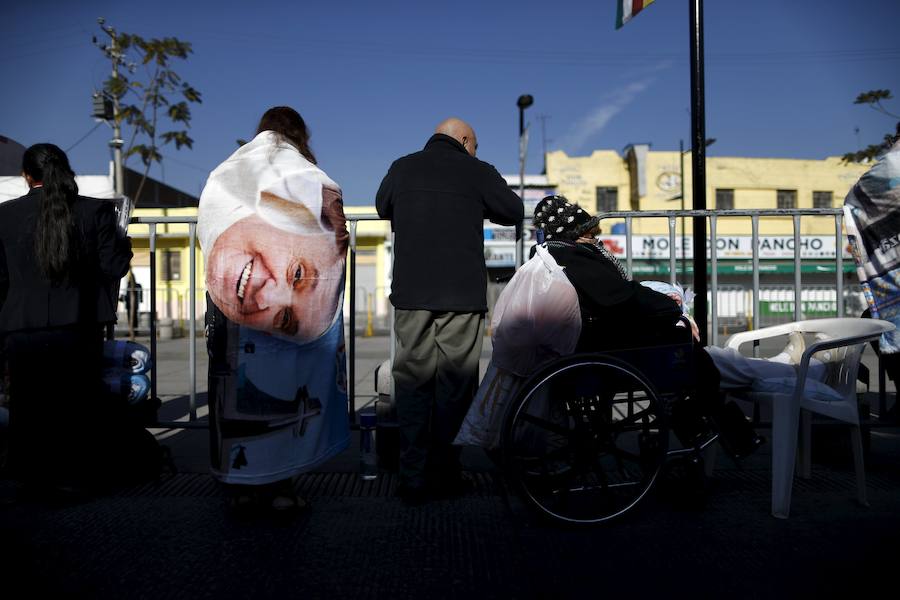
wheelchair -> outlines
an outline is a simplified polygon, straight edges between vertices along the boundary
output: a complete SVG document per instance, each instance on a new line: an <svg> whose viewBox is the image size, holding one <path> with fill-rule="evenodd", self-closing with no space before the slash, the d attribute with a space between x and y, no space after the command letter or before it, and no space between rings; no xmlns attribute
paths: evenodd
<svg viewBox="0 0 900 600"><path fill-rule="evenodd" d="M702 468L701 451L717 439L712 430L688 446L670 447L672 412L691 394L693 386L692 349L689 335L686 343L598 353L573 354L554 360L527 379L506 409L499 449L501 465L507 483L541 516L558 523L574 525L598 524L620 517L637 506L653 487L666 461L674 457L692 455Z"/></svg>

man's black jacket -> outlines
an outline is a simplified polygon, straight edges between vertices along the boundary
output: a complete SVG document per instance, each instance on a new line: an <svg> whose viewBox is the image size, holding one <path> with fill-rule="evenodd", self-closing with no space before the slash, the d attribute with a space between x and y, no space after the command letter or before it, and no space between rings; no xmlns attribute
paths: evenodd
<svg viewBox="0 0 900 600"><path fill-rule="evenodd" d="M376 197L377 212L383 218L390 219L395 234L391 302L398 309L462 312L483 312L487 310L486 295L487 278L483 242L483 219L502 225L520 225L523 219L523 203L492 166L469 155L461 144L449 136L435 133L429 140L423 150L396 160L382 182Z"/></svg>
<svg viewBox="0 0 900 600"><path fill-rule="evenodd" d="M26 196L0 204L0 333L23 330L114 322L116 314L117 283L127 272L132 253L129 240L118 238L114 205L110 202L78 196L72 207L78 241L78 267L65 282L53 285L40 270L34 248L34 237L43 189L34 187Z"/></svg>

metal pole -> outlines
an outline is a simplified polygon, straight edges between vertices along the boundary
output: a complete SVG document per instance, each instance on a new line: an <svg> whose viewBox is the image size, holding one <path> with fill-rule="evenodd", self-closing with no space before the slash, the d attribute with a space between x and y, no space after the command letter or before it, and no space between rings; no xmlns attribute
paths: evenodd
<svg viewBox="0 0 900 600"><path fill-rule="evenodd" d="M524 127L524 108L519 105L519 140L520 168L519 197L524 203L524 183L525 161L525 149L523 145ZM524 222L522 225L522 235L516 242L516 268L524 264Z"/></svg>
<svg viewBox="0 0 900 600"><path fill-rule="evenodd" d="M189 276L189 365L190 387L189 405L190 421L197 420L196 399L196 372L197 368L196 345L196 302L197 298L196 291L196 223L189 223L189 259L190 263Z"/></svg>
<svg viewBox="0 0 900 600"><path fill-rule="evenodd" d="M751 218L752 232L751 236L752 252L752 273L753 287L752 291L753 297L753 329L756 330L760 328L760 288L759 265L759 216L753 215Z"/></svg>
<svg viewBox="0 0 900 600"><path fill-rule="evenodd" d="M150 372L151 394L152 399L157 398L157 367L158 361L156 330L156 273L157 269L156 264L156 245L157 223L149 223L149 230L150 285L150 351L155 363Z"/></svg>
<svg viewBox="0 0 900 600"><path fill-rule="evenodd" d="M802 318L802 309L801 302L802 294L801 281L800 226L800 215L794 215L793 219L794 259L794 300L795 304L794 311L794 320L799 322Z"/></svg>
<svg viewBox="0 0 900 600"><path fill-rule="evenodd" d="M355 350L356 300L356 269L357 221L353 220L350 224L350 239L349 256L350 260L349 287L350 297L348 353L349 358L348 365L348 412L350 423L355 423Z"/></svg>
<svg viewBox="0 0 900 600"><path fill-rule="evenodd" d="M121 201L124 196L123 159L122 149L124 142L121 135L119 103L119 96L111 93L113 106L113 137L109 142L109 146L113 149L114 169L113 173L115 197ZM109 35L111 40L108 54L112 59L112 71L111 76L114 80L119 78L118 70L121 57L118 47L115 30L111 27L105 27L102 18L99 26ZM129 339L134 340L136 324L131 323L131 308L129 308ZM107 339L114 339L114 327L110 325L107 329ZM132 298L129 307L133 306L136 299L136 293ZM126 286L126 294L132 293ZM155 389L152 396L155 397Z"/></svg>
<svg viewBox="0 0 900 600"><path fill-rule="evenodd" d="M704 77L703 48L703 17L702 0L691 0L690 24L691 102L692 147L692 166L693 210L706 210L705 127ZM707 293L706 224L705 217L694 217L693 247L694 260L695 316L700 332L700 344L705 346L707 342Z"/></svg>
<svg viewBox="0 0 900 600"><path fill-rule="evenodd" d="M843 255L842 214L837 214L835 217L835 234L836 238L835 242L836 254L836 301L837 317L844 317L843 278Z"/></svg>
<svg viewBox="0 0 900 600"><path fill-rule="evenodd" d="M717 345L718 339L718 318L717 314L718 302L717 296L718 292L717 265L717 250L716 237L717 217L713 214L710 218L710 235L711 241L710 245L711 259L711 278L712 282L711 305L712 332L711 337L711 345Z"/></svg>
<svg viewBox="0 0 900 600"><path fill-rule="evenodd" d="M668 221L669 231L669 245L670 249L669 258L669 276L670 283L674 284L677 283L676 276L676 265L675 246L676 238L675 234L676 226L676 217L669 217Z"/></svg>
<svg viewBox="0 0 900 600"><path fill-rule="evenodd" d="M686 285L687 278L686 267L686 221L684 215L681 218L681 269L682 285ZM680 191L681 211L685 211L685 189L684 178L683 157L684 155L683 140L679 140L679 156L680 178Z"/></svg>
<svg viewBox="0 0 900 600"><path fill-rule="evenodd" d="M121 137L119 102L119 96L111 93L113 105L113 138L108 144L113 148L114 160L114 186L116 197L120 198L124 195L123 162L122 148L124 143ZM118 73L119 63L121 56L119 52L115 30L111 27L104 27L101 20L101 28L109 35L111 40L109 51L109 55L112 59L112 71L111 75L113 79L118 79Z"/></svg>
<svg viewBox="0 0 900 600"><path fill-rule="evenodd" d="M633 277L633 268L632 245L632 216L625 216L626 228L626 269L629 277Z"/></svg>

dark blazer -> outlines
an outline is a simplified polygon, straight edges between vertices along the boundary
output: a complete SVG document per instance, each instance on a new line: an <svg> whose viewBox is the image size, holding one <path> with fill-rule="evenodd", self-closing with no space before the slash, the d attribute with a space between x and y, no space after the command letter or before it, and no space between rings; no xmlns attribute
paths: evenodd
<svg viewBox="0 0 900 600"><path fill-rule="evenodd" d="M390 219L395 234L391 302L396 308L462 312L483 312L487 310L486 294L487 274L484 255L483 220L488 219L500 225L521 225L524 211L522 201L510 188L494 167L470 155L457 140L442 134L435 134L428 141L423 150L396 160L382 182L376 196L377 212L383 218Z"/></svg>
<svg viewBox="0 0 900 600"><path fill-rule="evenodd" d="M127 272L132 255L130 239L118 237L114 205L110 202L79 196L72 206L78 239L79 251L78 266L69 278L58 284L51 283L38 266L34 249L34 238L42 191L36 187L23 197L0 204L0 333L41 328L108 323L116 320L117 283Z"/></svg>

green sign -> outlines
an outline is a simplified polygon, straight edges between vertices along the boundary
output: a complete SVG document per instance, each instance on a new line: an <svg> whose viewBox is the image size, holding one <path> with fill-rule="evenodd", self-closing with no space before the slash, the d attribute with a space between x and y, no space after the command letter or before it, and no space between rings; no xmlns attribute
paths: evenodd
<svg viewBox="0 0 900 600"><path fill-rule="evenodd" d="M633 265L633 271L635 275L669 275L669 261L634 260ZM753 271L752 262L748 261L719 261L717 265L718 275L751 275ZM759 272L763 274L794 274L794 263L786 261L759 261ZM834 274L836 270L836 262L804 261L801 265L801 274ZM855 272L855 267L853 261L843 261L843 270L846 274ZM684 265L688 274L693 274L693 263L689 261ZM682 267L681 261L676 261L676 273L680 275ZM708 273L711 273L711 266L708 262ZM620 259L621 264L626 262Z"/></svg>
<svg viewBox="0 0 900 600"><path fill-rule="evenodd" d="M837 303L833 300L817 300L805 301L801 300L801 313L806 317L824 317L835 316L837 313ZM794 314L795 303L791 300L778 300L776 301L760 301L760 316L789 316Z"/></svg>

